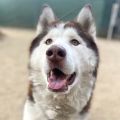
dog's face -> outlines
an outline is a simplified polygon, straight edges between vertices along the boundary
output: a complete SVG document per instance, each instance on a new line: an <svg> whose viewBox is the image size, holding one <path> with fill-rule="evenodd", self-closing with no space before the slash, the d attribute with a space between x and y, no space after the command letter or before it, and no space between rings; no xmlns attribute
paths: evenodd
<svg viewBox="0 0 120 120"><path fill-rule="evenodd" d="M90 6L85 6L81 11L75 21L61 22L57 21L54 14L52 10L49 6L45 6L39 20L37 28L37 36L33 41L30 48L30 65L31 69L41 72L43 79L42 83L46 84L47 88L51 91L56 92L62 92L66 93L72 89L74 87L79 84L83 74L87 73L88 74L92 73L92 75L96 76L96 70L98 59L97 61L98 53L97 48L95 43L94 42L96 32L91 12Z"/></svg>

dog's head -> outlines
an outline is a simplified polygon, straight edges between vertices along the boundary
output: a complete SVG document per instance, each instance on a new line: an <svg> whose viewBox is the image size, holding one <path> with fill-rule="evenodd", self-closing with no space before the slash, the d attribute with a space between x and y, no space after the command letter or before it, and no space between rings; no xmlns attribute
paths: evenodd
<svg viewBox="0 0 120 120"><path fill-rule="evenodd" d="M34 71L39 71L41 75L42 83L46 84L47 88L51 91L58 92L65 92L69 91L74 87L79 84L82 78L81 76L85 73L90 74L90 73L96 77L98 60L98 51L96 45L94 41L96 33L96 30L94 22L91 11L91 7L88 5L83 8L78 15L74 21L63 22L58 20L54 14L52 9L48 6L46 5L43 10L41 15L40 16L39 21L37 27L37 36L33 41L31 44L30 51L30 68Z"/></svg>

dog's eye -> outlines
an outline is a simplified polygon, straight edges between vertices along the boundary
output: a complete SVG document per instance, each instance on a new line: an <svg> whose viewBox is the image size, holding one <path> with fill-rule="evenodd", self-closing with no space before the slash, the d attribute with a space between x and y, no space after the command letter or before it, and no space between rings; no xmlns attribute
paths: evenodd
<svg viewBox="0 0 120 120"><path fill-rule="evenodd" d="M78 46L80 43L78 40L74 39L73 39L69 42L75 46Z"/></svg>
<svg viewBox="0 0 120 120"><path fill-rule="evenodd" d="M45 43L46 45L50 45L52 42L52 38L51 40L50 38L46 40Z"/></svg>

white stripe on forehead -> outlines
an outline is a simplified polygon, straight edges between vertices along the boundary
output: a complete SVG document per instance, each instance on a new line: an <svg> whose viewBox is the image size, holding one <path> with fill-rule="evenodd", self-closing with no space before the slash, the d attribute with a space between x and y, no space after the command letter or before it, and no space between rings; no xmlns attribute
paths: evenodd
<svg viewBox="0 0 120 120"><path fill-rule="evenodd" d="M56 25L49 28L49 32L51 32L51 30L56 30L56 29L61 32L63 31L65 23L56 23L58 24L54 24Z"/></svg>
<svg viewBox="0 0 120 120"><path fill-rule="evenodd" d="M73 37L74 38L76 36L78 36L76 29L72 27L69 27L65 28L65 24L67 23L58 23L58 25L57 23L55 27L52 27L49 29L48 36L53 37L58 37L67 36L71 38Z"/></svg>

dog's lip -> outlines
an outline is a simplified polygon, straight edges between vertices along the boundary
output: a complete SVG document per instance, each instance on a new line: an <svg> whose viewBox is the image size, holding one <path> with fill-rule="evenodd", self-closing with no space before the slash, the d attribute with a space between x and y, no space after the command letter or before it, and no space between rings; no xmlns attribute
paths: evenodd
<svg viewBox="0 0 120 120"><path fill-rule="evenodd" d="M57 68L55 68L51 70L50 71L47 76L49 77L47 77L48 79L48 89L54 92L64 92L68 90L69 85L72 85L74 83L76 76L76 72L74 72L71 74L66 74L63 72L61 72L63 71Z"/></svg>

